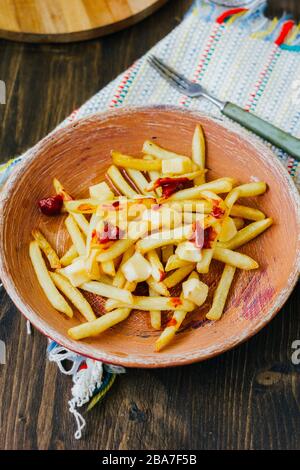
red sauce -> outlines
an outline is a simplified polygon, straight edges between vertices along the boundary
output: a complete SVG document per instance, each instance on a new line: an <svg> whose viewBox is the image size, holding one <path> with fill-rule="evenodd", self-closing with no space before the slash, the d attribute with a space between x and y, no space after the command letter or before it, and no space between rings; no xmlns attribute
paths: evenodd
<svg viewBox="0 0 300 470"><path fill-rule="evenodd" d="M192 182L186 177L170 178L172 177L167 177L163 178L160 178L155 181L154 185L154 189L160 187L162 190L163 197L167 198L169 197L176 192L180 190L185 189L190 186Z"/></svg>
<svg viewBox="0 0 300 470"><path fill-rule="evenodd" d="M109 210L118 210L120 209L120 205L121 205L120 201L114 201L113 203L109 204L104 204L102 207Z"/></svg>
<svg viewBox="0 0 300 470"><path fill-rule="evenodd" d="M217 235L217 233L213 227L211 225L204 230L204 237L203 248L206 249L212 248L212 244L214 241Z"/></svg>
<svg viewBox="0 0 300 470"><path fill-rule="evenodd" d="M166 275L166 273L162 270L160 270L160 281L163 281L165 279Z"/></svg>
<svg viewBox="0 0 300 470"><path fill-rule="evenodd" d="M219 219L224 216L225 212L225 210L224 209L220 207L220 201L214 200L212 200L213 206L213 210L212 208L211 214L214 218Z"/></svg>
<svg viewBox="0 0 300 470"><path fill-rule="evenodd" d="M168 324L167 322L167 327L174 326L178 323L177 322L175 318L171 318L173 319L169 320Z"/></svg>
<svg viewBox="0 0 300 470"><path fill-rule="evenodd" d="M178 297L174 297L170 299L170 304L171 302L172 306L176 308L177 307L181 305L182 305L182 300Z"/></svg>
<svg viewBox="0 0 300 470"><path fill-rule="evenodd" d="M42 213L48 216L52 216L60 214L63 204L63 199L62 195L58 194L57 195L46 198L41 199L38 203L38 205Z"/></svg>
<svg viewBox="0 0 300 470"><path fill-rule="evenodd" d="M118 240L122 238L124 235L124 231L122 230L118 227L114 226L108 222L104 222L103 232L98 232L95 230L93 230L92 235L92 239L94 243L102 244L106 244L110 241Z"/></svg>
<svg viewBox="0 0 300 470"><path fill-rule="evenodd" d="M202 249L207 249L212 247L212 243L215 239L217 235L215 229L211 226L204 229L199 221L198 221L193 224L193 226L194 232L192 237L190 240L194 242L195 246L201 250Z"/></svg>

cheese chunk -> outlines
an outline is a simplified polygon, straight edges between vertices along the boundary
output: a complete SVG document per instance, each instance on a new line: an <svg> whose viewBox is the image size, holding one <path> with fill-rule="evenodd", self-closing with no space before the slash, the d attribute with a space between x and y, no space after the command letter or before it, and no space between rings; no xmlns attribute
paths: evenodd
<svg viewBox="0 0 300 470"><path fill-rule="evenodd" d="M201 250L200 249L196 247L194 243L189 241L187 241L180 243L177 247L175 254L182 260L192 262L200 262L202 258Z"/></svg>
<svg viewBox="0 0 300 470"><path fill-rule="evenodd" d="M187 157L177 157L179 158L175 158L167 160L166 159L162 160L162 173L165 174L181 174L188 173L192 171L192 160Z"/></svg>
<svg viewBox="0 0 300 470"><path fill-rule="evenodd" d="M125 262L121 269L127 281L132 282L142 282L146 280L150 277L152 271L151 264L137 251L127 262Z"/></svg>
<svg viewBox="0 0 300 470"><path fill-rule="evenodd" d="M80 286L82 284L91 280L91 278L86 268L87 268L86 263L84 259L78 259L68 266L58 271L62 274L69 279L69 280L74 287Z"/></svg>
<svg viewBox="0 0 300 470"><path fill-rule="evenodd" d="M207 285L202 282L198 279L194 278L190 278L182 284L182 288L183 294L184 299L189 300L196 304L197 306L201 306L205 301L208 295L208 291L209 289Z"/></svg>
<svg viewBox="0 0 300 470"><path fill-rule="evenodd" d="M103 182L89 187L89 190L91 198L102 200L111 200L114 198L114 194L111 190L106 182Z"/></svg>

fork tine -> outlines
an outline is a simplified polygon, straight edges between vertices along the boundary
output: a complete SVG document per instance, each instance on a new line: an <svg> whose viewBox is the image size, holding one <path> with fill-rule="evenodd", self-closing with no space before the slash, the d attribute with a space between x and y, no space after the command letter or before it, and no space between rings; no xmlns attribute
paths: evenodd
<svg viewBox="0 0 300 470"><path fill-rule="evenodd" d="M185 79L172 69L166 65L154 56L149 56L148 58L148 62L171 84L182 91L187 91L189 84L187 80Z"/></svg>

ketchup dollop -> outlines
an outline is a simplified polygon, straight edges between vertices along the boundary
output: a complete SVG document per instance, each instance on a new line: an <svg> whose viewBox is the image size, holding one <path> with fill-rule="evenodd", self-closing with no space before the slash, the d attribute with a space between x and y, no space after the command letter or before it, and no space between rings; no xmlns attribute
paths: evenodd
<svg viewBox="0 0 300 470"><path fill-rule="evenodd" d="M172 177L166 177L164 178L160 178L155 181L154 185L154 189L156 189L160 187L162 190L163 197L167 198L171 196L171 195L180 190L185 189L191 185L191 181L186 177L170 178Z"/></svg>
<svg viewBox="0 0 300 470"><path fill-rule="evenodd" d="M38 205L41 211L44 215L50 216L54 216L60 214L63 204L63 199L62 195L58 194L56 195L41 199L38 203Z"/></svg>

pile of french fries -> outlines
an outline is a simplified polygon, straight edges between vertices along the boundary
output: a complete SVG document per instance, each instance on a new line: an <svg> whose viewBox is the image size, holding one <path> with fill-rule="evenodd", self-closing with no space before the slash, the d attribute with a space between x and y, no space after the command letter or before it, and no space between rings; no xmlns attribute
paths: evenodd
<svg viewBox="0 0 300 470"><path fill-rule="evenodd" d="M155 350L160 351L169 344L189 313L204 305L208 301L209 286L201 280L201 276L208 273L213 260L223 263L224 268L206 315L207 320L215 321L221 319L236 269L253 270L259 267L257 261L236 250L259 235L272 225L273 221L260 210L240 204L240 198L256 197L265 193L267 187L264 182L252 182L240 185L229 176L206 182L207 171L205 167L205 139L201 126L197 125L193 136L191 158L162 148L153 142L145 141L141 157L135 157L112 151L112 164L107 172L107 182L101 182L89 187L89 198L74 200L56 178L53 182L55 193L63 198L62 211L65 215L65 227L70 237L70 247L61 258L39 230L32 231L33 240L30 244L29 253L38 280L49 301L55 309L69 317L73 316L73 306L85 320L78 325L69 329L68 334L76 340L98 335L113 326L123 321L136 310L143 311L148 315L153 329L162 331L155 343ZM106 298L106 313L94 312L83 292L87 292ZM142 296L136 295L137 286L141 283L146 284L148 295ZM162 314L167 311L168 320L162 330ZM180 289L180 295L172 296L173 288Z"/></svg>

